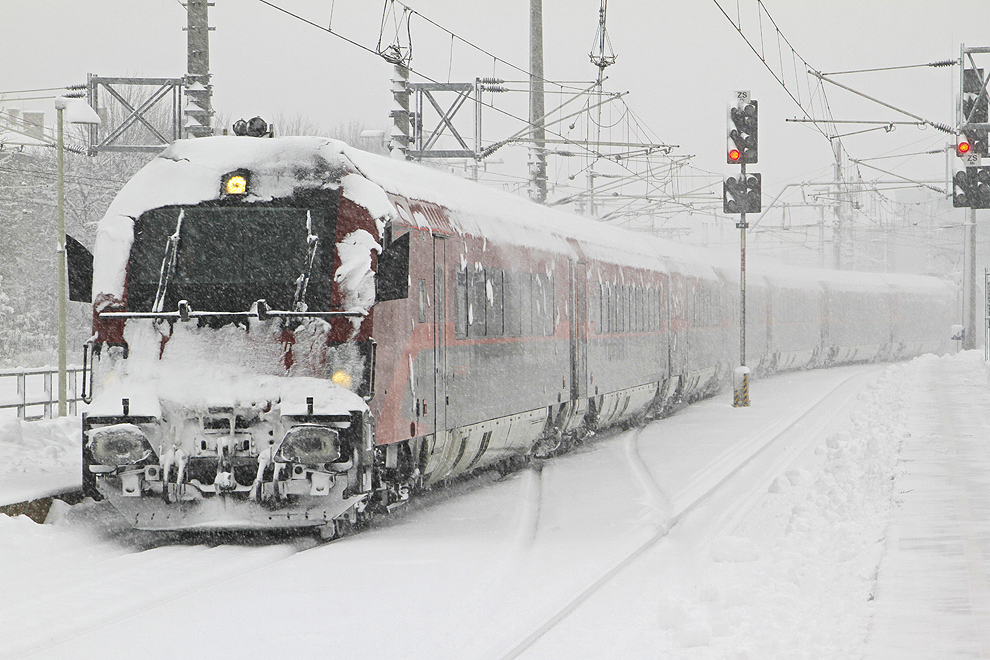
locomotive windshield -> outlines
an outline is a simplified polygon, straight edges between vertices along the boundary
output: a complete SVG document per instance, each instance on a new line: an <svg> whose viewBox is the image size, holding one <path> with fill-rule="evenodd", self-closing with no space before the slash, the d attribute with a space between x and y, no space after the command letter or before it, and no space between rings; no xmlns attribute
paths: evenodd
<svg viewBox="0 0 990 660"><path fill-rule="evenodd" d="M179 300L188 300L193 309L230 312L247 311L256 300L265 299L273 309L293 309L301 297L300 283L308 277L304 300L311 310L329 310L334 228L324 209L257 205L239 206L165 207L144 213L136 220L128 270L128 308L132 311L152 311L157 297L161 297L161 310L175 310Z"/></svg>

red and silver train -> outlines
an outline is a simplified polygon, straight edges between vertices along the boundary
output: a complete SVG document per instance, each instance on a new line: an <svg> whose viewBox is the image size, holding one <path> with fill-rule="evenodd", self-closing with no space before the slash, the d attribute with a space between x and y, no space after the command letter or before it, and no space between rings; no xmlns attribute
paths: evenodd
<svg viewBox="0 0 990 660"><path fill-rule="evenodd" d="M738 275L734 262L718 265L709 253L538 205L419 165L379 157L324 138L216 137L176 142L135 176L112 203L97 232L92 288L94 335L88 348L91 404L83 420L83 481L86 494L106 499L138 529L181 529L312 526L333 537L342 526L403 503L411 491L487 466L551 450L562 440L619 423L635 423L717 390L738 360ZM748 283L748 358L757 373L871 360L899 359L945 348L956 295L946 282L929 277L782 269L751 270Z"/></svg>

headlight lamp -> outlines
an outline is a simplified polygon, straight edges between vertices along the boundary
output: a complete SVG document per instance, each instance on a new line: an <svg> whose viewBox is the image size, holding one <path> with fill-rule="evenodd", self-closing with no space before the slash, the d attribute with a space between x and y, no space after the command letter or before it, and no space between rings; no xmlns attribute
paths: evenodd
<svg viewBox="0 0 990 660"><path fill-rule="evenodd" d="M346 371L342 370L338 370L333 373L331 379L333 383L346 389L350 389L352 384L352 376Z"/></svg>
<svg viewBox="0 0 990 660"><path fill-rule="evenodd" d="M144 432L141 428L133 424L123 423L90 430L88 446L94 458L99 464L120 466L137 464L153 456L154 452Z"/></svg>
<svg viewBox="0 0 990 660"><path fill-rule="evenodd" d="M222 177L221 186L221 192L226 196L242 196L247 193L249 186L250 175L248 171L244 170L238 170L227 174Z"/></svg>
<svg viewBox="0 0 990 660"><path fill-rule="evenodd" d="M274 461L283 463L316 464L334 462L340 457L339 438L337 431L324 426L307 424L293 427L287 432L275 456Z"/></svg>
<svg viewBox="0 0 990 660"><path fill-rule="evenodd" d="M246 179L242 176L231 176L225 183L225 193L232 195L242 195L246 193L247 185Z"/></svg>

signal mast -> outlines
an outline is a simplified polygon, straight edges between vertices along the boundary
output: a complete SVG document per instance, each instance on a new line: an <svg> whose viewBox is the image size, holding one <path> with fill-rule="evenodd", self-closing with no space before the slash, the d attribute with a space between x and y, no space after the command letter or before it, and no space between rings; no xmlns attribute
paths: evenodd
<svg viewBox="0 0 990 660"><path fill-rule="evenodd" d="M761 212L761 175L757 173L747 175L746 165L758 163L758 102L751 98L750 91L737 91L727 108L727 164L740 164L741 171L738 178L730 175L723 179L723 212L727 214L741 214L736 226L740 231L740 341L739 364L734 377L734 407L746 407L750 405L748 385L748 368L746 364L746 230L748 226L745 214Z"/></svg>

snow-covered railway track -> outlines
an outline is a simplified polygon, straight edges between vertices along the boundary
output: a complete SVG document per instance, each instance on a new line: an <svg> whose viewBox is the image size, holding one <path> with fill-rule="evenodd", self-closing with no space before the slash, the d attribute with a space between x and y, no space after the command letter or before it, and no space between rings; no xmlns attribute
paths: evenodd
<svg viewBox="0 0 990 660"><path fill-rule="evenodd" d="M106 506L80 505L71 514L77 519L60 526L36 525L25 517L0 520L5 525L22 527L20 533L8 535L20 541L16 547L0 542L0 555L4 556L6 577L2 580L4 599L0 606L0 617L14 634L6 635L0 649L0 658L57 657L50 650L71 648L75 640L130 619L135 620L152 611L164 609L179 598L191 596L205 602L216 602L218 586L229 581L244 580L316 543L312 538L297 537L274 545L268 539L229 534L212 539L202 534L159 535L122 528L106 516Z"/></svg>
<svg viewBox="0 0 990 660"><path fill-rule="evenodd" d="M668 500L664 483L660 483L643 461L639 453L639 444L644 428L636 429L625 437L625 451L630 467L652 507L659 515L654 534L632 549L602 572L587 586L550 612L546 612L538 624L518 638L514 645L493 655L501 660L508 660L521 656L645 553L663 540L675 525L694 511L717 501L717 510L707 512L711 538L733 527L766 493L766 485L800 458L821 436L821 432L860 390L852 384L861 384L876 372L872 370L851 375L823 394L797 416L778 421L766 433L753 436L718 458L675 496ZM730 488L736 480L759 487Z"/></svg>
<svg viewBox="0 0 990 660"><path fill-rule="evenodd" d="M310 540L246 547L233 537L213 548L201 538L161 540L114 526L105 507L82 504L58 525L36 525L26 520L0 519L0 556L12 570L0 576L0 613L17 633L11 644L0 645L0 657L68 658L121 656L147 641L147 630L156 630L157 648L163 655L184 653L193 642L202 653L228 657L257 657L264 654L308 656L329 647L339 656L484 659L508 657L554 657L576 625L587 628L589 615L632 580L645 596L659 598L667 584L643 572L656 556L679 552L706 554L707 534L725 535L771 482L820 432L878 368L859 366L806 374L787 374L764 382L753 410L733 410L724 399L702 402L660 422L630 432L611 434L572 452L499 479L494 472L421 496L402 513L353 536L298 552Z"/></svg>

